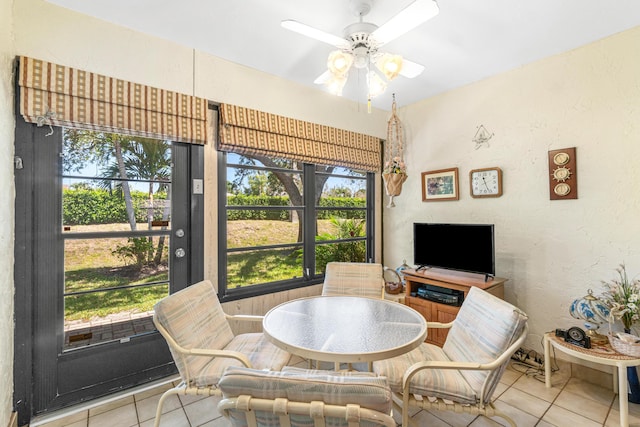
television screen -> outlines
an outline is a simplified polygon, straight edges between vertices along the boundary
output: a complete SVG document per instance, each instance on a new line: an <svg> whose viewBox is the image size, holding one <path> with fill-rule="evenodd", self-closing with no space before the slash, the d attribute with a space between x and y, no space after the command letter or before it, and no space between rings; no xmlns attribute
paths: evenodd
<svg viewBox="0 0 640 427"><path fill-rule="evenodd" d="M414 263L421 267L432 267L449 269L495 276L494 224L450 224L428 223L414 223Z"/></svg>

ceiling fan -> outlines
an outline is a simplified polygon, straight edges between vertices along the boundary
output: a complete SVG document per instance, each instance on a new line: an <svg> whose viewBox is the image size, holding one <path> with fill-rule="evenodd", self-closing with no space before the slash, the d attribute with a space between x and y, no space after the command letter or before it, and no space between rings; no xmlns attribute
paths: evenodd
<svg viewBox="0 0 640 427"><path fill-rule="evenodd" d="M372 23L364 22L363 18L371 9L374 0L350 0L350 8L359 18L359 22L346 26L342 38L294 20L285 20L281 22L282 27L339 48L330 53L327 62L327 70L313 82L326 85L331 93L341 95L351 67L366 70L369 109L372 98L384 92L387 82L400 75L410 78L416 77L424 70L424 66L404 59L400 56L380 51L381 47L420 25L438 14L439 10L436 0L415 0L380 27Z"/></svg>

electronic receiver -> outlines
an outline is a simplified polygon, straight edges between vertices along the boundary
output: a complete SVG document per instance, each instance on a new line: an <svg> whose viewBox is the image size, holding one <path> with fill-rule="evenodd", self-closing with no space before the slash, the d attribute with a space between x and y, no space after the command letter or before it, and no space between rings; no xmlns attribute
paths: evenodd
<svg viewBox="0 0 640 427"><path fill-rule="evenodd" d="M461 306L464 299L464 292L462 291L431 285L422 285L411 295L421 298L447 305L456 306Z"/></svg>

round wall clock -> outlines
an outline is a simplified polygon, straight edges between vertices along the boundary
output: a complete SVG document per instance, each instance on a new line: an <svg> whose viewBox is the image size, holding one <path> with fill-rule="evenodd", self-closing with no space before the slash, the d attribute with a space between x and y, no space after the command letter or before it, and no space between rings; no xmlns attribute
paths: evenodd
<svg viewBox="0 0 640 427"><path fill-rule="evenodd" d="M475 198L492 197L497 197L501 196L503 191L502 186L502 172L500 168L496 167L489 168L470 170L470 188L471 196Z"/></svg>

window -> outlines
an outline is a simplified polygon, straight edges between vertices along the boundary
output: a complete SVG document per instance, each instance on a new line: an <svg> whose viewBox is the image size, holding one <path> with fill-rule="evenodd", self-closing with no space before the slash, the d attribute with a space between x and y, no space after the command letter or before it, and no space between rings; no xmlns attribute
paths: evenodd
<svg viewBox="0 0 640 427"><path fill-rule="evenodd" d="M224 301L269 293L322 282L326 264L331 261L365 262L373 258L373 174L334 166L317 165L261 156L220 153L219 184L219 234L227 238L219 238L219 294Z"/></svg>
<svg viewBox="0 0 640 427"><path fill-rule="evenodd" d="M62 191L64 255L64 294L65 350L121 339L137 333L146 333L154 329L150 316L154 303L168 294L169 280L168 246L170 234L172 150L171 142L109 133L71 129L63 129L63 182ZM109 328L104 326L125 319L131 319L135 312L137 321L130 320L127 327ZM92 328L93 323L100 324L102 328Z"/></svg>

